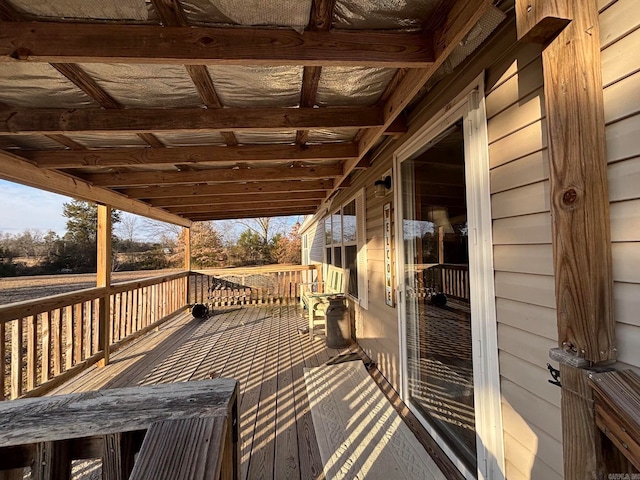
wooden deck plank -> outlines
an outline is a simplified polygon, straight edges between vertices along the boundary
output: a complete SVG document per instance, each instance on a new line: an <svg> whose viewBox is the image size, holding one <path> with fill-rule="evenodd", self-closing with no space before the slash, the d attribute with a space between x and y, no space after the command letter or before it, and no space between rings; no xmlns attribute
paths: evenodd
<svg viewBox="0 0 640 480"><path fill-rule="evenodd" d="M278 363L279 367L277 380L278 384L276 411L276 432L274 478L280 480L299 480L301 473L299 465L299 453L296 417L297 406L295 400L292 351L293 336L298 334L295 323L290 321L287 308L278 307L274 309L278 317L281 328L279 337L281 346Z"/></svg>
<svg viewBox="0 0 640 480"><path fill-rule="evenodd" d="M280 338L281 330L279 322L272 316L270 320L272 325L270 335L267 341L269 347L262 366L256 366L265 373L261 383L254 433L248 469L247 478L261 480L273 478L273 470L275 450L275 429L278 363L281 345Z"/></svg>
<svg viewBox="0 0 640 480"><path fill-rule="evenodd" d="M321 336L310 342L308 336L297 331L308 323L304 313L296 306L262 305L217 310L208 320L194 320L189 312L181 313L145 336L114 352L111 364L103 368L92 367L57 389L55 393L66 393L108 388L176 382L208 378L212 375L239 380L239 391L241 451L241 480L285 478L323 480L324 475L303 376L303 368L324 365L337 355L347 353L355 349L328 350Z"/></svg>
<svg viewBox="0 0 640 480"><path fill-rule="evenodd" d="M291 349L293 362L292 369L294 381L294 395L296 407L296 418L298 441L298 448L301 479L307 479L324 480L323 466L317 442L304 380L304 367L311 368L319 365L317 354L312 343L307 334L298 331L297 341L292 341ZM304 318L299 318L296 327L303 327L308 324ZM291 320L295 321L295 317Z"/></svg>
<svg viewBox="0 0 640 480"><path fill-rule="evenodd" d="M241 412L241 455L242 461L240 478L243 480L247 479L249 461L256 425L256 421L262 381L264 377L264 364L269 351L269 340L273 323L265 308L254 308L261 314L253 322L260 322L261 329L254 340L254 350L251 361L247 363L243 377L244 381L240 384L242 397Z"/></svg>

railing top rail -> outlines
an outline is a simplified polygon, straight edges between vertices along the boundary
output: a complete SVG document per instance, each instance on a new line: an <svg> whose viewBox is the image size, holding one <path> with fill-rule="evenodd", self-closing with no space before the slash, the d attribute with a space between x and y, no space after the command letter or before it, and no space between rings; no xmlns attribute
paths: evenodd
<svg viewBox="0 0 640 480"><path fill-rule="evenodd" d="M271 273L297 271L305 271L314 270L318 267L315 265L279 265L251 267L236 267L212 269L204 269L192 270L191 273L206 275L210 276L229 275L248 274Z"/></svg>
<svg viewBox="0 0 640 480"><path fill-rule="evenodd" d="M106 293L106 287L93 287L95 288L83 289L72 292L43 297L31 300L22 301L0 306L0 322L4 323L18 318L22 318L71 305L88 301L101 297Z"/></svg>
<svg viewBox="0 0 640 480"><path fill-rule="evenodd" d="M184 271L165 275L155 276L142 279L116 283L113 283L110 288L110 293L119 293L139 288L183 278L189 275L189 271Z"/></svg>
<svg viewBox="0 0 640 480"><path fill-rule="evenodd" d="M0 324L13 320L30 316L99 298L105 295L107 291L107 287L95 287L76 291L12 303L5 305L0 305ZM110 294L119 293L173 280L186 277L190 272L184 271L181 272L151 277L144 279L124 282L112 284L109 288Z"/></svg>

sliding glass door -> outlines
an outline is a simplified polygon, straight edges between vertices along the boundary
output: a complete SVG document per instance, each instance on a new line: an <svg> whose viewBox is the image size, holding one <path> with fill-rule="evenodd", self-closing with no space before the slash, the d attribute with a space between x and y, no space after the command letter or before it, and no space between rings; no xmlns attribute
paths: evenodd
<svg viewBox="0 0 640 480"><path fill-rule="evenodd" d="M465 177L465 156L463 124L461 118L431 141L422 149L400 163L404 281L407 393L410 404L424 417L460 460L472 471L476 471L476 444L472 350L471 319L469 300L469 251Z"/></svg>

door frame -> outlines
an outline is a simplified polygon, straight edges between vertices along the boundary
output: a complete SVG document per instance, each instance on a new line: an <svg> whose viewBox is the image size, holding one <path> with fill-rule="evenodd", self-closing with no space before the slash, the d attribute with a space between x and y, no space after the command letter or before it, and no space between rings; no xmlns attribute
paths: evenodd
<svg viewBox="0 0 640 480"><path fill-rule="evenodd" d="M416 131L412 138L394 153L394 191L395 217L397 298L400 359L401 397L442 449L466 478L491 479L504 479L504 455L495 299L490 185L489 176L489 158L484 90L484 71L447 105ZM474 402L477 454L477 472L472 472L459 460L437 432L408 401L408 380L404 271L404 247L402 227L403 210L401 196L400 165L421 149L460 118L464 121L465 177L469 231L469 271L473 366L474 376Z"/></svg>

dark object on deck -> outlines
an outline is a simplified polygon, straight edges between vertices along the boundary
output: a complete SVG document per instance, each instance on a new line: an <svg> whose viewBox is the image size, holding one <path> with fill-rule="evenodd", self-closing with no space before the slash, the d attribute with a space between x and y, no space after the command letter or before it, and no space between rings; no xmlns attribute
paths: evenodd
<svg viewBox="0 0 640 480"><path fill-rule="evenodd" d="M349 313L347 308L344 303L345 297L337 295L329 299L329 305L326 311L326 345L330 348L343 348L351 345L351 333Z"/></svg>
<svg viewBox="0 0 640 480"><path fill-rule="evenodd" d="M209 308L206 304L196 303L192 308L191 312L193 317L199 319L204 319L208 318L210 314Z"/></svg>
<svg viewBox="0 0 640 480"><path fill-rule="evenodd" d="M443 307L445 306L447 302L447 298L445 294L443 293L438 293L433 295L432 295L430 300L433 305L437 307Z"/></svg>

